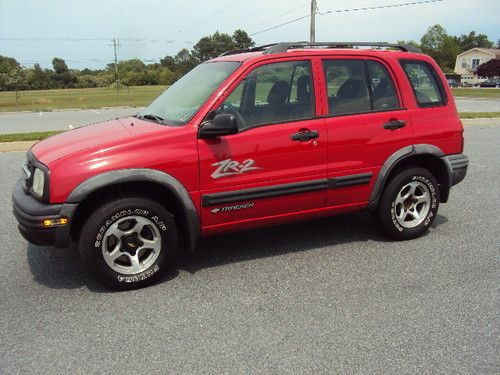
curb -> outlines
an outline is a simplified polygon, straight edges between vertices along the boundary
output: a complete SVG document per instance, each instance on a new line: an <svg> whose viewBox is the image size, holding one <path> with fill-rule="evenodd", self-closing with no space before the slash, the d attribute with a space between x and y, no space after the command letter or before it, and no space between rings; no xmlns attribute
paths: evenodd
<svg viewBox="0 0 500 375"><path fill-rule="evenodd" d="M17 151L25 151L30 149L34 144L38 142L39 141L20 141L16 142L0 142L0 153L12 152Z"/></svg>

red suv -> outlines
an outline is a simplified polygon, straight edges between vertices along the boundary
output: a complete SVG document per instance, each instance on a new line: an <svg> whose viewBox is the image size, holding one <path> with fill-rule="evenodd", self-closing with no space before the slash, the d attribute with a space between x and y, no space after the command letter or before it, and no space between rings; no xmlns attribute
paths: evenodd
<svg viewBox="0 0 500 375"><path fill-rule="evenodd" d="M301 43L272 44L247 51L231 51L198 66L169 88L138 115L109 121L72 130L37 143L28 153L24 169L25 177L16 185L13 195L13 206L21 234L31 243L65 248L72 240L78 240L83 265L102 283L115 288L126 289L144 286L158 279L168 269L180 247L193 251L200 236L368 209L372 211L377 226L391 238L402 240L418 237L429 228L436 216L439 204L447 201L451 187L465 177L469 160L463 153L463 129L446 79L435 62L412 47L393 45L361 43Z"/></svg>

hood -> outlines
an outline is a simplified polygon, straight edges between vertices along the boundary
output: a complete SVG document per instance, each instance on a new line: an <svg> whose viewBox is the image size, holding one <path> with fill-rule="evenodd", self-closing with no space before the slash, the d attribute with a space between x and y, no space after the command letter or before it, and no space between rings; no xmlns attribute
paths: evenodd
<svg viewBox="0 0 500 375"><path fill-rule="evenodd" d="M163 131L168 128L173 129L173 128L148 121L141 120L134 117L127 117L94 124L74 129L51 137L37 143L32 147L31 151L37 158L40 161L47 166L59 159L69 155L98 147L106 146L111 147L128 141L144 134Z"/></svg>

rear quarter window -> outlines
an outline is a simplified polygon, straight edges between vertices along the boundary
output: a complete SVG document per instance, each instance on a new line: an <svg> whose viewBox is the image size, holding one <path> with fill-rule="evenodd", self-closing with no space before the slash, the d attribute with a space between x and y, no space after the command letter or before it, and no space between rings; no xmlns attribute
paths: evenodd
<svg viewBox="0 0 500 375"><path fill-rule="evenodd" d="M432 66L426 62L422 61L404 60L401 64L410 82L419 107L432 107L445 105L447 101L445 92L442 84L436 72Z"/></svg>

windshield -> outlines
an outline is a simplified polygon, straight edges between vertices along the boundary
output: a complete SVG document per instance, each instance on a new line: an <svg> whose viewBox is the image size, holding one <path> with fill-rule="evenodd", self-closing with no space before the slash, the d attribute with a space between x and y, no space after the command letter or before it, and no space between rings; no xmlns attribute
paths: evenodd
<svg viewBox="0 0 500 375"><path fill-rule="evenodd" d="M196 67L177 81L165 91L147 107L139 113L138 117L150 119L162 123L177 125L185 125L208 98L215 90L241 63L239 62L214 62L201 64Z"/></svg>

